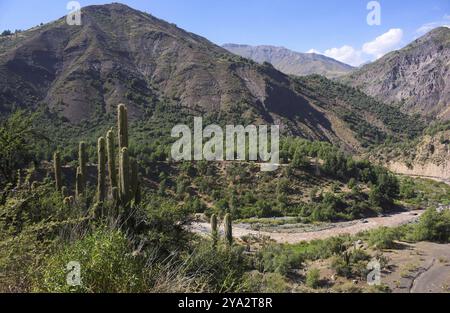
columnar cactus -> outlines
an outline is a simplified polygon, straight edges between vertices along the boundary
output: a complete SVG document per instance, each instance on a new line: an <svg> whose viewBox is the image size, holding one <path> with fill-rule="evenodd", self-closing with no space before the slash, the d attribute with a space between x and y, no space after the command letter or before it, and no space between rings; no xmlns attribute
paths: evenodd
<svg viewBox="0 0 450 313"><path fill-rule="evenodd" d="M210 222L211 222L211 230L212 234L213 244L214 248L217 244L218 238L218 225L217 218L216 214L212 214Z"/></svg>
<svg viewBox="0 0 450 313"><path fill-rule="evenodd" d="M86 143L84 142L80 142L79 145L79 165L81 177L81 183L80 188L81 186L81 192L83 192L85 188L86 184L87 176L87 170L86 163L87 165L87 160Z"/></svg>
<svg viewBox="0 0 450 313"><path fill-rule="evenodd" d="M111 195L112 193L112 189L117 186L116 166L115 159L115 153L114 132L111 130L109 130L106 137L107 145L108 168L109 178L109 182L111 190Z"/></svg>
<svg viewBox="0 0 450 313"><path fill-rule="evenodd" d="M105 200L106 196L106 143L105 138L101 137L98 140L98 164L97 168L98 172L97 195L97 200L98 202L102 202Z"/></svg>
<svg viewBox="0 0 450 313"><path fill-rule="evenodd" d="M119 148L120 150L124 148L128 147L128 124L127 109L125 105L121 103L118 107L118 130Z"/></svg>
<svg viewBox="0 0 450 313"><path fill-rule="evenodd" d="M129 159L128 148L123 148L120 152L119 163L119 177L120 181L119 185L120 191L120 200L123 205L125 205L129 202L130 198L130 182L129 171L130 173L129 166Z"/></svg>
<svg viewBox="0 0 450 313"><path fill-rule="evenodd" d="M81 168L79 167L77 167L76 178L76 196L78 197L82 195L84 191L83 184L83 177L81 172Z"/></svg>
<svg viewBox="0 0 450 313"><path fill-rule="evenodd" d="M54 155L54 168L55 182L55 186L57 191L61 191L62 187L61 168L61 163L60 154L59 152L55 152Z"/></svg>
<svg viewBox="0 0 450 313"><path fill-rule="evenodd" d="M225 237L229 245L231 246L233 242L232 229L232 222L230 214L226 214L224 218L224 227Z"/></svg>

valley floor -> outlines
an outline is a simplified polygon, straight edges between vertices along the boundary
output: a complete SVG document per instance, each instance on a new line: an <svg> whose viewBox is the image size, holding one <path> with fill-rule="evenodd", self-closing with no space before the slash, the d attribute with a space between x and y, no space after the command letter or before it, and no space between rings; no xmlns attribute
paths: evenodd
<svg viewBox="0 0 450 313"><path fill-rule="evenodd" d="M275 229L280 226L274 226L266 227L263 231L252 229L251 225L242 223L233 226L233 236L237 238L248 236L267 237L279 243L295 244L304 241L310 241L318 239L325 239L345 234L355 235L357 233L374 229L385 226L388 227L395 227L416 221L424 211L420 210L416 211L408 211L380 217L369 218L365 219L348 222L342 222L317 225L317 229L313 229L305 231L301 226L306 226L299 224L293 224L288 227L283 227L283 229ZM199 221L192 224L191 229L193 232L201 234L211 234L211 228L209 223Z"/></svg>
<svg viewBox="0 0 450 313"><path fill-rule="evenodd" d="M433 293L450 292L450 244L439 244L427 242L421 242L416 244L400 243L401 249L386 251L385 254L390 260L388 269L382 273L382 281L391 288L392 292L405 293Z"/></svg>

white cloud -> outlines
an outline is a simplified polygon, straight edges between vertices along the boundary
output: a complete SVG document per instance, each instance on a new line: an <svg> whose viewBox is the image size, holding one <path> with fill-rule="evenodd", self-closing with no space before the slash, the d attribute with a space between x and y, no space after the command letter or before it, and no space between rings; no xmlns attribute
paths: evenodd
<svg viewBox="0 0 450 313"><path fill-rule="evenodd" d="M403 33L402 29L396 28L398 29L391 29L387 32L378 37L374 40L370 42L365 43L362 48L362 51L367 54L374 56L378 59L387 53L399 47L400 44L403 37Z"/></svg>
<svg viewBox="0 0 450 313"><path fill-rule="evenodd" d="M312 48L312 49L309 50L305 53L323 54L321 52Z"/></svg>
<svg viewBox="0 0 450 313"><path fill-rule="evenodd" d="M447 21L439 21L437 22L433 22L427 23L423 25L416 30L416 34L419 36L421 36L427 33L433 29L439 27L446 27L450 28L450 23ZM444 18L444 20L448 20L450 19L450 15L445 15Z"/></svg>
<svg viewBox="0 0 450 313"><path fill-rule="evenodd" d="M345 45L339 48L335 47L326 50L322 53L314 49L310 49L307 53L313 53L322 54L353 66L358 66L369 61L372 61L381 57L392 50L399 48L403 37L403 30L398 28L396 29L392 29L376 38L372 41L364 43L361 49L357 49L349 45Z"/></svg>
<svg viewBox="0 0 450 313"><path fill-rule="evenodd" d="M345 63L349 64L353 66L357 66L363 63L364 61L361 56L361 52L348 45L345 45L339 48L333 48L325 50L324 55Z"/></svg>
<svg viewBox="0 0 450 313"><path fill-rule="evenodd" d="M445 14L442 18L442 20L441 21L437 21L424 24L416 30L416 38L419 36L421 36L427 33L433 29L439 27L446 27L450 28L450 14Z"/></svg>

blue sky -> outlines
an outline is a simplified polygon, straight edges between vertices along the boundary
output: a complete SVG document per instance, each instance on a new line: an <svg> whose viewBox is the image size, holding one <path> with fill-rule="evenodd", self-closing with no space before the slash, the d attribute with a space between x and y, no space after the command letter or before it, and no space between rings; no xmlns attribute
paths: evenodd
<svg viewBox="0 0 450 313"><path fill-rule="evenodd" d="M139 0L119 1L137 9L142 10L173 23L187 30L201 35L218 44L229 43L242 43L254 45L265 44L281 46L300 52L315 51L354 65L373 60L390 51L403 46L434 27L441 25L450 25L450 0L379 0L381 11L381 24L372 26L367 24L367 16L370 12L367 8L368 0L182 0ZM42 0L38 1L24 0L0 0L0 30L9 29L27 29L42 22L46 23L67 14L66 6L69 1L61 0ZM81 6L109 3L108 1L88 0L79 0Z"/></svg>

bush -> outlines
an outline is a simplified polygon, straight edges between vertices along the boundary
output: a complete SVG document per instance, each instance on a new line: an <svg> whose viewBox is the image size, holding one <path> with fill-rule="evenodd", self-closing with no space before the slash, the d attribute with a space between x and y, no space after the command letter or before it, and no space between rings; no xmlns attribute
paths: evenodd
<svg viewBox="0 0 450 313"><path fill-rule="evenodd" d="M281 245L273 244L264 247L258 252L256 262L257 260L257 268L262 272L270 272L277 273L282 275L286 275L292 268L299 268L303 262L302 256L298 253L294 253L290 248Z"/></svg>
<svg viewBox="0 0 450 313"><path fill-rule="evenodd" d="M201 277L206 283L210 292L236 292L240 288L245 271L249 269L248 261L243 254L244 248L240 246L229 247L225 245L220 245L216 248L208 241L201 241L197 246L193 253L187 256L183 261L186 265L186 275L190 277Z"/></svg>
<svg viewBox="0 0 450 313"><path fill-rule="evenodd" d="M428 209L421 217L418 224L414 227L413 236L414 240L419 241L430 241L437 242L446 243L450 242L450 210L446 210L439 212L434 209Z"/></svg>
<svg viewBox="0 0 450 313"><path fill-rule="evenodd" d="M306 285L311 288L315 289L319 287L320 283L320 271L317 269L313 269L309 270L306 276Z"/></svg>
<svg viewBox="0 0 450 313"><path fill-rule="evenodd" d="M244 278L242 291L245 292L255 293L259 292L264 293L283 293L288 291L288 285L283 275L276 273L259 273L257 270L244 274Z"/></svg>
<svg viewBox="0 0 450 313"><path fill-rule="evenodd" d="M331 267L336 271L337 275L348 278L355 276L364 277L366 271L366 267L370 258L370 257L367 253L360 249L356 249L351 251L347 251L338 256L335 256L332 261Z"/></svg>
<svg viewBox="0 0 450 313"><path fill-rule="evenodd" d="M394 241L399 239L400 235L399 232L394 229L393 229L386 227L382 227L369 233L369 244L374 247L378 249L391 249L395 247L395 243Z"/></svg>
<svg viewBox="0 0 450 313"><path fill-rule="evenodd" d="M38 291L51 292L79 292L108 293L141 292L146 290L145 271L144 260L139 257L133 255L133 250L128 240L122 232L118 230L99 229L92 234L72 244L66 246L61 250L49 258L43 271L42 280L35 281L35 289ZM81 286L69 286L66 281L66 277L68 274L66 267L68 263L73 261L79 262L81 269Z"/></svg>

